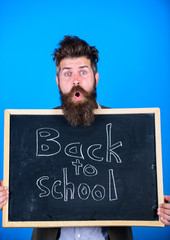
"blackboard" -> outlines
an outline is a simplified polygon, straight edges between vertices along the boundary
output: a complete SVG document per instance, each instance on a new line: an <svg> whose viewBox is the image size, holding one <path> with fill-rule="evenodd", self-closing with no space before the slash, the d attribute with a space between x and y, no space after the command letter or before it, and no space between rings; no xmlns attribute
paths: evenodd
<svg viewBox="0 0 170 240"><path fill-rule="evenodd" d="M5 207L3 217L3 227L25 227L84 226L108 226L112 225L129 226L162 226L157 213L157 208L163 200L162 166L161 155L160 111L155 107L154 109L110 109L96 110L94 123L88 127L81 126L75 127L70 126L65 119L61 110L5 110L4 167L4 184L8 186L10 194L8 203Z"/></svg>

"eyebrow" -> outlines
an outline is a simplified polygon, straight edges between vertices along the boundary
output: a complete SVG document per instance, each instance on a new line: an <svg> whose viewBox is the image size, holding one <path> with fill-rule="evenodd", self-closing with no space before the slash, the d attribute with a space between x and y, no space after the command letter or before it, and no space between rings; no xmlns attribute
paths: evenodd
<svg viewBox="0 0 170 240"><path fill-rule="evenodd" d="M67 70L71 69L71 67L65 67L59 70L62 70L60 71Z"/></svg>
<svg viewBox="0 0 170 240"><path fill-rule="evenodd" d="M82 69L83 68L89 68L89 67L85 65L86 66L82 66L78 67Z"/></svg>
<svg viewBox="0 0 170 240"><path fill-rule="evenodd" d="M71 67L65 67L61 69L61 71L65 70L69 70L73 68ZM85 66L81 66L77 68L83 69L86 68L90 68L86 65Z"/></svg>

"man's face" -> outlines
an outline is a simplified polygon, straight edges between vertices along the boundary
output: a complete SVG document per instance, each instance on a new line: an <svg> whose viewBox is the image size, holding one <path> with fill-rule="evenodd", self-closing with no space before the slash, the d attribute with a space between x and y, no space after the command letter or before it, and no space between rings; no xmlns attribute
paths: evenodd
<svg viewBox="0 0 170 240"><path fill-rule="evenodd" d="M90 92L94 89L94 83L96 87L98 82L99 76L96 72L95 77L91 67L91 63L90 60L85 57L79 57L77 58L65 58L61 60L60 64L59 79L57 76L56 79L59 88L63 94L65 94L69 93L74 86L78 86L82 87L85 91ZM83 99L83 94L75 94L73 97L73 101L82 101Z"/></svg>
<svg viewBox="0 0 170 240"><path fill-rule="evenodd" d="M57 82L60 92L61 99L63 112L65 117L69 123L73 126L83 125L87 126L91 125L94 120L94 109L98 107L96 100L96 86L98 82L99 77L98 73L94 74L92 70L90 60L85 57L81 57L77 58L66 58L61 61L60 64L59 78L56 77Z"/></svg>

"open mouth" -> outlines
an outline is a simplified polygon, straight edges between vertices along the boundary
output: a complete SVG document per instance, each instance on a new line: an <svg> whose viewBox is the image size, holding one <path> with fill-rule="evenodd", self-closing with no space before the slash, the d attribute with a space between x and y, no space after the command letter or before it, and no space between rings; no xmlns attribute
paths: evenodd
<svg viewBox="0 0 170 240"><path fill-rule="evenodd" d="M75 94L76 97L79 97L80 95L79 91L78 93L77 91Z"/></svg>
<svg viewBox="0 0 170 240"><path fill-rule="evenodd" d="M77 100L81 100L82 96L83 96L80 92L76 91L74 95L74 98Z"/></svg>

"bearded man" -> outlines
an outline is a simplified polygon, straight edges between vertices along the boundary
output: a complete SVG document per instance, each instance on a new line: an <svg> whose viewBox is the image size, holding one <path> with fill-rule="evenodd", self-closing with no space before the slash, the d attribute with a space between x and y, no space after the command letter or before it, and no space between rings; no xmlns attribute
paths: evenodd
<svg viewBox="0 0 170 240"><path fill-rule="evenodd" d="M93 111L97 108L106 108L99 105L96 100L96 87L99 79L99 75L97 71L97 63L99 59L98 54L98 50L94 47L90 47L85 41L80 39L77 37L65 36L64 40L60 42L60 48L55 49L53 61L54 59L56 62L56 79L60 94L62 106L56 108L62 108L65 117L70 124L74 127L81 125L90 126L93 122L95 117ZM92 227L74 227L76 228L38 229L34 229L32 237L32 240L57 240L55 239L64 240L71 240L75 239L88 240L88 239L95 240L106 240L110 239L117 240L128 240L133 239L132 232L130 227L116 227L112 228Z"/></svg>

